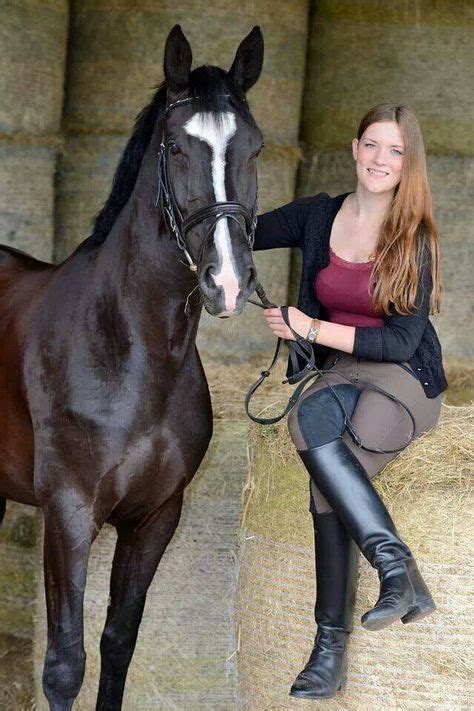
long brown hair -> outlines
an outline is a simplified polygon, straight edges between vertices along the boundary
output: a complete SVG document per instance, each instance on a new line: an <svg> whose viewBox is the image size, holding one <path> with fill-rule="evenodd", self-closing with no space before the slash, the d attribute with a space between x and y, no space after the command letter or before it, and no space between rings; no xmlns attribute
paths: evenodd
<svg viewBox="0 0 474 711"><path fill-rule="evenodd" d="M400 128L404 141L404 159L400 182L395 189L393 198L381 228L375 252L375 259L372 274L375 283L371 300L374 308L390 315L390 302L400 314L409 314L413 309L417 291L419 272L422 261L429 258L433 288L430 297L430 314L439 312L443 287L441 277L440 250L426 168L426 155L420 125L413 111L408 106L384 103L372 107L362 119L357 134L359 141L370 124L383 121L395 121Z"/></svg>

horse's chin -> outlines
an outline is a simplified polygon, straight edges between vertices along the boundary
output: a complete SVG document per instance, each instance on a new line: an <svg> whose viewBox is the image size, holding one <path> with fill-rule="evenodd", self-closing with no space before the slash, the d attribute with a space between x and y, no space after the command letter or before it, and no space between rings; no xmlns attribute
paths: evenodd
<svg viewBox="0 0 474 711"><path fill-rule="evenodd" d="M232 317L239 316L242 312L244 307L244 303L239 299L239 301L233 311L229 311L222 308L222 303L216 303L209 301L204 301L203 305L206 311L212 316L222 319L226 319Z"/></svg>

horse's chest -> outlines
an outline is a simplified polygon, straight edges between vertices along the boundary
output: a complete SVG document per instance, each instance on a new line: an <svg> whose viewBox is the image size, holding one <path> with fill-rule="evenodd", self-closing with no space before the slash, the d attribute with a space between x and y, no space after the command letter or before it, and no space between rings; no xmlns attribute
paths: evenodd
<svg viewBox="0 0 474 711"><path fill-rule="evenodd" d="M129 515L130 509L134 512L145 511L160 505L178 491L182 491L191 480L198 469L209 443L211 434L210 422L195 422L195 427L169 427L167 422L157 426L152 433L134 437L129 440L125 449L121 453L118 446L114 451L110 450L102 462L100 497L113 500L117 515Z"/></svg>

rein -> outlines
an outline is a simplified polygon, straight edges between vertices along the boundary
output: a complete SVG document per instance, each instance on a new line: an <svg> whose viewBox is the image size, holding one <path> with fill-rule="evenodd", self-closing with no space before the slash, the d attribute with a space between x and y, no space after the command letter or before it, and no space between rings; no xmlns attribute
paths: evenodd
<svg viewBox="0 0 474 711"><path fill-rule="evenodd" d="M367 451L386 454L397 453L401 451L413 441L416 425L413 417L407 406L393 395L366 381L356 380L339 373L341 377L352 383L361 383L381 393L405 409L411 419L412 429L408 443L396 449L384 450L365 446L352 423L337 393L327 380L324 373L337 372L333 369L321 370L316 366L313 346L290 327L287 306L281 306L282 317L296 340L292 340L278 338L276 348L271 363L249 390L245 398L245 409L248 417L256 423L266 425L278 422L289 413L297 402L307 384L314 378L322 377L332 392L344 415L344 423L357 446ZM250 212L242 203L229 201L212 203L184 218L177 202L168 172L168 153L171 141L166 142L163 128L158 165L158 189L154 207L161 206L170 230L193 272L197 272L197 267L205 248L219 220L224 219L233 219L244 233L252 250L257 222L258 200L258 186L255 202ZM261 418L251 414L249 408L251 398L270 373L277 360L283 339L288 348L293 374L281 383L299 384L289 399L286 407L281 414L271 418ZM187 234L194 227L208 218L213 218L200 247L198 258L194 260L187 247ZM261 284L257 282L256 291L261 303L248 299L249 302L261 308L278 308L268 298ZM195 97L188 97L166 105L163 120L172 109L195 101ZM299 371L298 355L307 364ZM244 219L245 231L240 221L239 217ZM229 94L222 98L230 98Z"/></svg>
<svg viewBox="0 0 474 711"><path fill-rule="evenodd" d="M264 425L275 424L288 414L296 404L307 385L313 379L322 378L332 393L341 408L344 418L344 425L348 430L353 440L358 447L370 452L386 454L397 453L406 448L415 438L416 425L412 414L406 405L392 394L369 382L345 376L332 368L320 370L316 365L313 347L309 342L293 330L289 323L288 306L281 306L282 317L296 341L278 338L276 348L271 362L267 369L263 371L258 379L250 388L245 397L245 411L249 418L256 423ZM336 391L327 380L324 374L335 372L350 383L362 383L367 387L379 392L403 408L411 419L411 430L408 442L401 447L388 450L373 448L364 445L345 408ZM256 391L269 375L277 360L283 339L288 348L290 359L293 369L293 375L282 381L282 384L299 384L290 397L283 412L273 418L261 418L251 414L249 408L251 399ZM264 309L269 308L279 308L274 304L270 302L262 286L259 282L255 291L262 302L250 301L249 302ZM298 367L297 353L306 363L300 371Z"/></svg>

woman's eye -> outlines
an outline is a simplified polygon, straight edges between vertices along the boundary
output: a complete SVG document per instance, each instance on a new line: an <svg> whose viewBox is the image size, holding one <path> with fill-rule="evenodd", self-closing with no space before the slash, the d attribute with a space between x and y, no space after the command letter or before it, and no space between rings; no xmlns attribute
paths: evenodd
<svg viewBox="0 0 474 711"><path fill-rule="evenodd" d="M396 149L393 149L392 151L395 155L400 156L404 155L403 154L402 152Z"/></svg>
<svg viewBox="0 0 474 711"><path fill-rule="evenodd" d="M372 143L365 143L364 145L367 147L372 147L375 145Z"/></svg>

